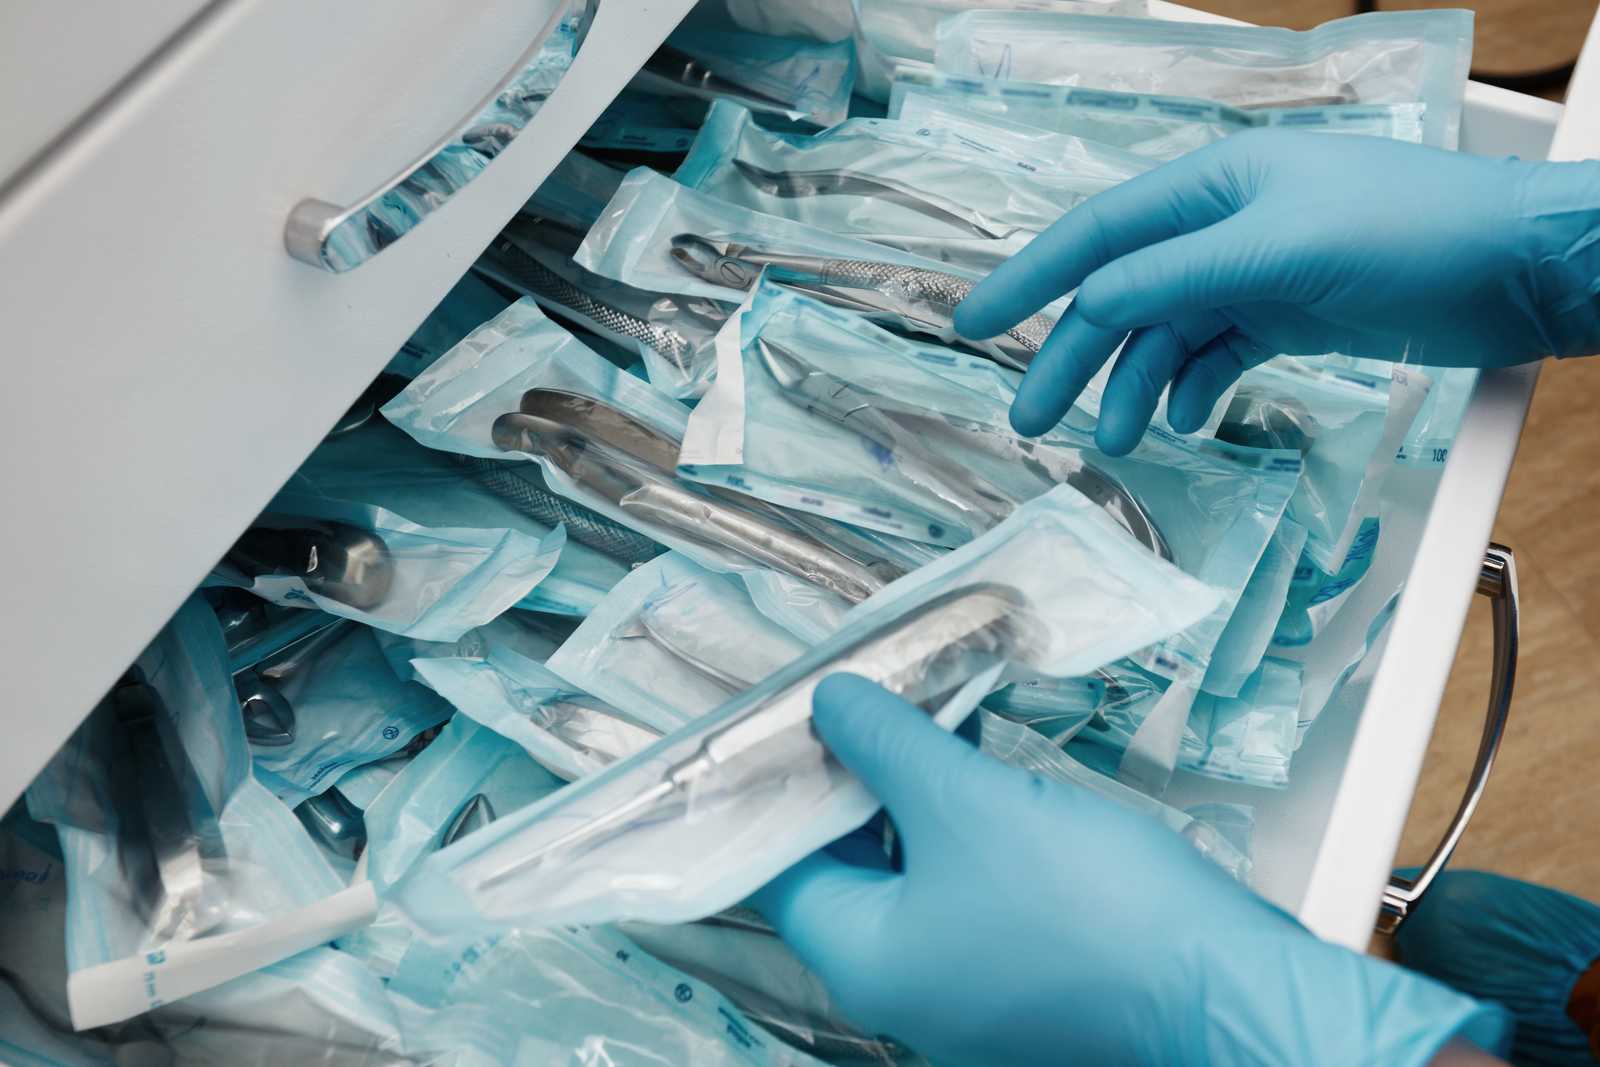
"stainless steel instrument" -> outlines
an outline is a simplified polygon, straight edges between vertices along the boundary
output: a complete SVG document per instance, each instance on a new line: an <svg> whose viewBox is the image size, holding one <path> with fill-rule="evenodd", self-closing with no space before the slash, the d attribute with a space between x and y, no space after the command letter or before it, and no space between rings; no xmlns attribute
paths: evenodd
<svg viewBox="0 0 1600 1067"><path fill-rule="evenodd" d="M440 848L446 847L493 822L498 817L488 797L479 792L467 800L456 813L441 835Z"/></svg>
<svg viewBox="0 0 1600 1067"><path fill-rule="evenodd" d="M331 852L351 861L357 860L365 847L367 839L363 812L334 788L306 800L294 809L297 817L313 838Z"/></svg>
<svg viewBox="0 0 1600 1067"><path fill-rule="evenodd" d="M720 75L705 64L672 45L661 45L644 64L644 70L684 87L711 93L752 104L758 109L791 111L795 108L793 103L747 87Z"/></svg>
<svg viewBox="0 0 1600 1067"><path fill-rule="evenodd" d="M794 749L773 742L797 728L809 731L813 691L825 676L842 671L861 674L914 703L929 706L952 693L978 673L1001 660L1027 657L1031 634L1039 632L1022 595L1011 587L994 583L978 583L942 593L819 664L815 655L806 657L776 676L786 682L768 697L752 702L705 733L692 753L663 770L658 781L610 809L593 814L574 827L492 871L477 883L487 889L561 852L599 842L654 809L650 822L671 817L664 805L686 803L690 793L711 788L705 781L713 775L736 776L740 784L783 774Z"/></svg>
<svg viewBox="0 0 1600 1067"><path fill-rule="evenodd" d="M394 561L384 540L375 533L344 523L307 518L265 514L235 542L223 559L252 578L264 575L290 575L300 578L310 591L360 610L369 610L384 602L393 581Z"/></svg>
<svg viewBox="0 0 1600 1067"><path fill-rule="evenodd" d="M788 199L796 199L821 196L851 196L891 202L984 239L1003 240L1018 232L1017 226L1001 231L979 213L937 194L886 178L874 177L843 170L771 171L756 166L748 161L735 159L732 165L751 186L768 195Z"/></svg>

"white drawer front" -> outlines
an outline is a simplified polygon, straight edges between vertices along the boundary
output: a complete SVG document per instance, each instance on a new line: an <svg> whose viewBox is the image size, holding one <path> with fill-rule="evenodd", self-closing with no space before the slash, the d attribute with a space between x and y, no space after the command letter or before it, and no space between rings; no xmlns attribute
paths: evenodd
<svg viewBox="0 0 1600 1067"><path fill-rule="evenodd" d="M556 0L356 0L330 5L308 0L239 0L227 7L46 167L0 202L0 319L8 323L7 409L0 445L12 458L0 480L8 507L0 554L15 562L0 630L5 688L10 743L0 749L0 806L8 803L351 401L687 10L691 0L613 0L601 6L587 45L548 105L487 170L402 240L350 274L331 275L290 259L283 248L284 219L303 197L351 203L424 152L500 80L544 24Z"/></svg>

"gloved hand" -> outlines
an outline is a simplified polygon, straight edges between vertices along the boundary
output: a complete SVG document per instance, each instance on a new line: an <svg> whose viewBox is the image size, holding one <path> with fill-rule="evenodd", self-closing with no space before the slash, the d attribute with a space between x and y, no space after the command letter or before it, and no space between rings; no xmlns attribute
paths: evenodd
<svg viewBox="0 0 1600 1067"><path fill-rule="evenodd" d="M994 760L937 727L917 708L856 676L833 676L816 689L813 724L828 748L884 802L904 843L904 873L817 852L767 886L751 899L806 963L820 975L847 1016L869 1032L890 1034L941 1065L1078 1063L1424 1065L1456 1034L1493 1049L1506 1038L1506 1015L1390 965L1316 940L1284 914L1236 883L1163 825L1096 795L1032 776Z"/></svg>
<svg viewBox="0 0 1600 1067"><path fill-rule="evenodd" d="M956 329L972 339L993 336L1075 287L1078 295L1034 360L1013 405L1012 422L1021 434L1040 434L1054 425L1125 336L1129 338L1102 395L1097 445L1117 455L1135 446L1169 382L1168 421L1179 431L1193 431L1240 373L1274 355L1338 352L1437 366L1488 367L1600 351L1600 171L1598 163L1534 163L1467 155L1377 138L1263 129L1235 135L1105 191L1069 213L976 287L955 312Z"/></svg>
<svg viewBox="0 0 1600 1067"><path fill-rule="evenodd" d="M1401 925L1395 939L1405 964L1471 995L1490 998L1509 1007L1517 1020L1510 1058L1517 1064L1593 1065L1600 1056L1600 948L1600 906L1561 892L1482 871L1462 870L1442 873L1408 919Z"/></svg>

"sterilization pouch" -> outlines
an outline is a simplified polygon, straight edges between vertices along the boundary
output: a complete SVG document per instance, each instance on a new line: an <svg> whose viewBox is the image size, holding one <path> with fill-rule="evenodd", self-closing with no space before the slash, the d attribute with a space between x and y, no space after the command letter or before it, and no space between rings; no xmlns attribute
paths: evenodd
<svg viewBox="0 0 1600 1067"><path fill-rule="evenodd" d="M1200 751L1180 754L1180 768L1210 777L1256 785L1283 788L1289 784L1290 765L1297 743L1303 677L1299 664L1267 656L1234 697L1221 697L1202 692L1196 699L1189 718L1189 728L1201 741Z"/></svg>
<svg viewBox="0 0 1600 1067"><path fill-rule="evenodd" d="M409 379L413 378L480 324L500 313L509 302L509 298L483 280L469 273L462 277L391 359L384 372Z"/></svg>
<svg viewBox="0 0 1600 1067"><path fill-rule="evenodd" d="M1153 93L1200 98L1243 108L1319 107L1332 105L1425 103L1424 142L1454 149L1472 46L1473 14L1465 9L1370 13L1332 21L1308 31L1150 19L1093 17L1039 12L970 11L942 21L937 30L936 65L944 73L1135 93Z"/></svg>
<svg viewBox="0 0 1600 1067"><path fill-rule="evenodd" d="M692 149L674 176L677 181L729 203L976 270L992 269L1086 198L1149 168L1147 161L1076 138L1058 165L1027 154L1029 144L997 130L982 139L930 123L916 124L883 119L852 119L816 135L790 135L761 128L747 109L720 101L712 108Z"/></svg>
<svg viewBox="0 0 1600 1067"><path fill-rule="evenodd" d="M673 397L692 398L703 394L715 369L714 338L732 310L732 305L708 299L641 290L585 270L551 236L550 229L523 219L514 219L474 266L504 284L539 303L548 314L567 319L639 355L652 385Z"/></svg>
<svg viewBox="0 0 1600 1067"><path fill-rule="evenodd" d="M637 569L625 579L548 662L549 669L578 687L666 733L712 710L802 654L809 644L765 617L752 602L744 585L730 576L707 571L679 554L666 554ZM832 620L819 620L819 626L828 627Z"/></svg>
<svg viewBox="0 0 1600 1067"><path fill-rule="evenodd" d="M1411 467L1443 467L1459 431L1479 376L1479 369L1471 367L1427 367L1404 365L1405 372L1424 375L1433 383L1396 455L1397 463ZM1330 366L1349 367L1382 377L1390 376L1395 365L1387 361L1339 355L1321 357Z"/></svg>
<svg viewBox="0 0 1600 1067"><path fill-rule="evenodd" d="M291 808L337 784L345 772L400 752L419 733L450 717L450 705L425 687L396 674L371 630L346 620L290 648L236 678L235 687L244 709L256 778Z"/></svg>
<svg viewBox="0 0 1600 1067"><path fill-rule="evenodd" d="M811 695L822 678L839 670L859 673L928 708L946 729L963 719L986 693L1016 677L1079 675L1191 625L1214 609L1221 595L1140 547L1091 502L1067 486L1029 503L987 536L912 573L854 609L839 632L765 681L647 749L425 859L394 889L392 899L421 925L437 933L634 919L653 922L689 921L729 908L799 858L865 822L878 806L871 794L828 755L810 729Z"/></svg>
<svg viewBox="0 0 1600 1067"><path fill-rule="evenodd" d="M906 341L855 317L765 283L738 324L740 345L719 349L719 380L692 415L679 462L680 474L709 484L730 486L783 506L934 544L961 545L1004 519L1020 504L1065 481L1097 502L1142 544L1225 594L1221 608L1202 624L1142 654L1140 661L1167 677L1204 673L1218 637L1278 523L1301 471L1298 453L1186 439L1154 427L1128 457L1109 457L1094 449L1091 422L1078 410L1039 439L1019 438L1009 424L1014 378L988 361Z"/></svg>
<svg viewBox="0 0 1600 1067"><path fill-rule="evenodd" d="M630 1064L661 1067L824 1067L822 1062L786 1045L752 1024L718 990L657 960L613 929L518 930L477 940L458 939L440 944L413 942L390 983L408 1054L420 1062L458 1067L541 1067L561 1063Z"/></svg>
<svg viewBox="0 0 1600 1067"><path fill-rule="evenodd" d="M1029 728L988 711L981 714L981 749L1001 761L1045 778L1087 789L1154 818L1184 838L1200 852L1238 880L1247 884L1252 864L1248 853L1211 825L1092 769Z"/></svg>
<svg viewBox="0 0 1600 1067"><path fill-rule="evenodd" d="M1303 647L1311 642L1338 612L1367 574L1376 552L1381 526L1379 518L1371 517L1363 520L1342 565L1336 573L1331 574L1321 569L1304 553L1297 561L1281 614L1272 638L1273 647L1283 650Z"/></svg>
<svg viewBox="0 0 1600 1067"><path fill-rule="evenodd" d="M856 74L855 52L848 42L828 43L688 26L673 33L630 84L632 88L709 100L728 98L758 110L827 127L845 119Z"/></svg>
<svg viewBox="0 0 1600 1067"><path fill-rule="evenodd" d="M609 763L649 746L680 723L661 707L654 716L630 715L582 690L538 662L506 649L493 649L483 660L442 658L417 661L416 670L464 716L519 744L528 755L565 780L576 780L593 773Z"/></svg>
<svg viewBox="0 0 1600 1067"><path fill-rule="evenodd" d="M847 530L802 515L791 518L767 504L734 494L703 490L671 473L688 414L682 405L595 355L524 299L471 336L383 408L385 416L424 444L473 456L535 459L552 489L611 520L681 552L710 569L739 574L765 611L781 611L791 590L771 578L779 567L811 584L808 602L820 596L843 602L858 600L903 568L889 560L862 555L867 543Z"/></svg>
<svg viewBox="0 0 1600 1067"><path fill-rule="evenodd" d="M191 597L28 789L27 804L34 819L55 824L61 842L67 885L67 990L72 1022L79 1029L110 1023L213 986L324 942L340 930L370 919L375 904L370 889L340 892L342 883L292 813L251 776L251 759L219 624L204 599Z"/></svg>
<svg viewBox="0 0 1600 1067"><path fill-rule="evenodd" d="M560 789L567 783L534 761L515 743L470 718L458 715L397 776L398 787L385 790L365 811L368 838L366 874L382 893L422 857Z"/></svg>
<svg viewBox="0 0 1600 1067"><path fill-rule="evenodd" d="M586 231L597 219L625 175L625 172L574 149L568 152L545 179L524 206L523 213L551 221L578 233ZM478 322L486 321L489 316L483 316Z"/></svg>
<svg viewBox="0 0 1600 1067"><path fill-rule="evenodd" d="M1201 686L1204 692L1225 697L1237 695L1247 679L1255 672L1273 639L1301 562L1307 534L1304 527L1286 517L1281 522L1264 551L1218 641Z"/></svg>
<svg viewBox="0 0 1600 1067"><path fill-rule="evenodd" d="M1019 125L1045 132L1088 139L1154 163L1167 161L1246 129L1275 128L1373 136L1415 143L1423 142L1426 105L1419 103L1362 104L1246 109L1194 97L1130 93L1003 79L985 79L940 73L899 71L891 88L889 116L908 122L937 121L959 111L1007 126Z"/></svg>
<svg viewBox="0 0 1600 1067"><path fill-rule="evenodd" d="M997 338L976 342L958 338L950 319L954 308L987 271L945 262L732 204L640 167L631 173L573 258L586 269L642 289L733 302L745 300L766 260L777 263L768 273L774 279L906 333L927 336L976 351L1009 366L1021 366L1031 359L1066 304L1060 300ZM1088 404L1098 397L1098 389L1090 389Z"/></svg>
<svg viewBox="0 0 1600 1067"><path fill-rule="evenodd" d="M703 98L629 89L618 94L584 134L579 143L584 149L604 153L614 161L619 154L630 160L653 161L652 157L676 157L687 151L704 119L709 103Z"/></svg>
<svg viewBox="0 0 1600 1067"><path fill-rule="evenodd" d="M969 0L856 0L855 6L861 33L874 50L893 61L911 60L926 64L935 60L936 30L945 19L974 8L1044 12L1059 14L1144 16L1149 8L1145 0L982 0L976 4Z"/></svg>

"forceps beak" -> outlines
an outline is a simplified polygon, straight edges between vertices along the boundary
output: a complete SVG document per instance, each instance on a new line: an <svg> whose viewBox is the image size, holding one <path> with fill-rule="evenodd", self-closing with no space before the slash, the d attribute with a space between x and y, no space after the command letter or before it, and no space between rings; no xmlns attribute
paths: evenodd
<svg viewBox="0 0 1600 1067"><path fill-rule="evenodd" d="M713 284L742 290L751 288L759 276L761 268L736 257L737 246L716 243L699 235L684 233L672 238L670 253L682 268L695 276Z"/></svg>

